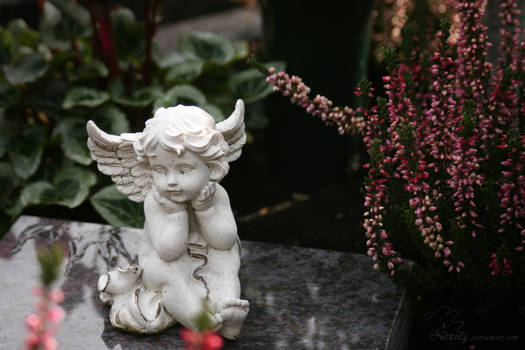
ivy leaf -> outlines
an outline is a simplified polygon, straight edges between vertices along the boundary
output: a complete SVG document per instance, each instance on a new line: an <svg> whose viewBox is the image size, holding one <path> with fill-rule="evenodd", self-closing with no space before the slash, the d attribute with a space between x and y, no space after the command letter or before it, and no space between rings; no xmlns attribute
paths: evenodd
<svg viewBox="0 0 525 350"><path fill-rule="evenodd" d="M3 29L5 28L0 27L0 65L4 65L11 61L12 57L13 46L14 40L11 33L7 30Z"/></svg>
<svg viewBox="0 0 525 350"><path fill-rule="evenodd" d="M0 187L2 190L2 196L0 196L0 207L4 207L8 201L8 197L11 193L20 183L20 179L16 175L13 168L12 164L8 162L0 162Z"/></svg>
<svg viewBox="0 0 525 350"><path fill-rule="evenodd" d="M5 82L0 82L0 113L8 109L16 104L19 100L22 94L20 88L16 87L18 86L11 85Z"/></svg>
<svg viewBox="0 0 525 350"><path fill-rule="evenodd" d="M65 109L70 109L76 106L80 106L92 108L100 105L107 101L110 97L109 93L103 91L99 91L94 89L82 87L78 87L69 91L66 95L63 102L62 107Z"/></svg>
<svg viewBox="0 0 525 350"><path fill-rule="evenodd" d="M61 111L63 98L67 90L67 85L64 81L56 79L51 80L45 79L41 82L37 83L27 97L25 98L24 103L32 107L38 111L45 113L53 117L59 116Z"/></svg>
<svg viewBox="0 0 525 350"><path fill-rule="evenodd" d="M90 202L98 213L109 223L116 226L125 226L142 228L144 224L144 219L143 204L130 201L127 197L117 191L113 184L102 189L90 198Z"/></svg>
<svg viewBox="0 0 525 350"><path fill-rule="evenodd" d="M30 28L24 20L20 19L15 19L10 21L7 28L12 34L14 40L18 46L24 46L36 49L39 43L39 36L38 32Z"/></svg>
<svg viewBox="0 0 525 350"><path fill-rule="evenodd" d="M27 179L37 171L41 161L43 150L43 144L46 136L45 131L41 128L35 127L25 131L17 138L16 138L12 144L12 148L9 152L10 161L13 165L16 174L23 179Z"/></svg>
<svg viewBox="0 0 525 350"><path fill-rule="evenodd" d="M196 58L204 61L222 65L228 64L234 59L236 51L232 42L226 38L212 33L202 32L192 32L182 36L179 42L179 50L186 58Z"/></svg>
<svg viewBox="0 0 525 350"><path fill-rule="evenodd" d="M130 126L126 116L119 108L111 104L105 104L94 111L92 118L101 129L106 131L111 134L119 134L129 132Z"/></svg>
<svg viewBox="0 0 525 350"><path fill-rule="evenodd" d="M47 196L53 192L53 185L46 181L38 181L28 185L22 190L19 201L20 205L22 209L28 206L32 205L36 205L44 203L49 203ZM46 196L46 192L48 193Z"/></svg>
<svg viewBox="0 0 525 350"><path fill-rule="evenodd" d="M160 68L163 69L169 68L185 61L186 59L184 56L179 53L175 52L175 53L170 54L160 59L157 63Z"/></svg>
<svg viewBox="0 0 525 350"><path fill-rule="evenodd" d="M177 97L178 103L186 105L202 105L206 102L206 98L204 94L200 90L193 86L189 85L178 85L168 91L168 93L172 94Z"/></svg>
<svg viewBox="0 0 525 350"><path fill-rule="evenodd" d="M224 120L225 116L219 107L209 103L205 103L205 104L198 106L200 107L214 118L216 123L217 123Z"/></svg>
<svg viewBox="0 0 525 350"><path fill-rule="evenodd" d="M10 143L14 136L15 136L13 130L16 130L17 126L15 122L8 120L4 117L0 116L0 159L5 154L8 149Z"/></svg>
<svg viewBox="0 0 525 350"><path fill-rule="evenodd" d="M4 72L6 80L10 83L14 85L25 83L30 83L35 81L46 73L48 65L43 56L38 53L29 53L17 57L10 65L4 66Z"/></svg>
<svg viewBox="0 0 525 350"><path fill-rule="evenodd" d="M97 181L97 177L95 173L89 169L77 167L68 167L60 170L55 176L53 180L54 185L53 188L53 192L54 198L53 203L69 207L70 208L74 208L80 205L88 196L90 187L94 185ZM42 196L46 196L45 192Z"/></svg>
<svg viewBox="0 0 525 350"><path fill-rule="evenodd" d="M72 41L78 38L84 38L90 36L92 32L90 14L86 9L75 2L63 0L49 0L44 3L44 8L39 27L44 42L50 47L62 50L68 49Z"/></svg>
<svg viewBox="0 0 525 350"><path fill-rule="evenodd" d="M263 73L256 69L249 69L244 71L233 74L228 81L228 86L232 93L236 96L243 99L247 104L261 99L272 93L273 89L272 86L265 81L266 77Z"/></svg>
<svg viewBox="0 0 525 350"><path fill-rule="evenodd" d="M161 87L153 85L136 90L132 91L131 95L125 95L123 89L115 89L112 94L112 99L116 102L125 106L142 108L147 106L162 95L163 92Z"/></svg>
<svg viewBox="0 0 525 350"><path fill-rule="evenodd" d="M122 64L126 65L130 63L137 67L139 66L145 54L146 48L143 38L145 31L145 27L144 23L137 22L133 13L130 9L122 7L111 12L111 16L115 37L117 49Z"/></svg>
<svg viewBox="0 0 525 350"><path fill-rule="evenodd" d="M21 193L19 202L22 208L32 205L47 204L56 204L72 208L74 208L81 204L87 197L89 193L89 188L95 184L97 179L96 174L90 170L77 167L68 167L62 169L55 175L52 183L45 181L37 181L25 187Z"/></svg>
<svg viewBox="0 0 525 350"><path fill-rule="evenodd" d="M68 118L60 121L55 128L53 133L53 137L60 136L61 142L61 147L65 155L70 159L82 165L88 165L92 163L92 161L89 150L87 147L87 139L88 137L86 129L86 121L78 118Z"/></svg>
<svg viewBox="0 0 525 350"><path fill-rule="evenodd" d="M159 98L155 100L154 105L153 112L155 112L158 108L163 107L169 107L177 105L175 104L192 105L204 105L206 102L206 98L202 92L196 88L190 85L179 85L169 90L163 95Z"/></svg>
<svg viewBox="0 0 525 350"><path fill-rule="evenodd" d="M200 60L186 60L171 67L168 71L165 78L167 82L174 83L189 83L195 79L201 74L203 70L204 62Z"/></svg>
<svg viewBox="0 0 525 350"><path fill-rule="evenodd" d="M237 60L245 59L249 54L249 46L247 41L238 41L233 43L234 47L235 54L234 59Z"/></svg>
<svg viewBox="0 0 525 350"><path fill-rule="evenodd" d="M75 70L71 70L67 72L67 76L70 81L74 82L84 80L94 80L92 79L107 77L109 72L107 67L101 62L97 60L92 60L88 62L85 62L77 67Z"/></svg>

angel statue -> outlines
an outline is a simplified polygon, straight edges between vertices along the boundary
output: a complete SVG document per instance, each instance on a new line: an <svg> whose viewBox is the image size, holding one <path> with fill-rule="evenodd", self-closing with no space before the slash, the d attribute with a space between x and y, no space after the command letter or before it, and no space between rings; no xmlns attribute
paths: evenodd
<svg viewBox="0 0 525 350"><path fill-rule="evenodd" d="M110 320L114 327L135 333L158 333L178 322L185 327L196 330L196 317L203 312L207 313L214 329L227 339L237 339L249 309L249 301L240 299L240 282L238 276L240 265L240 242L228 195L219 182L229 171L229 162L237 159L246 140L244 121L244 103L239 99L230 118L216 124L213 117L199 107L179 105L156 110L153 118L147 120L144 132L109 135L101 130L90 120L87 125L89 149L101 172L110 176L119 191L135 202L144 202L145 221L138 265L118 267L99 278L98 286L101 300L111 305Z"/></svg>

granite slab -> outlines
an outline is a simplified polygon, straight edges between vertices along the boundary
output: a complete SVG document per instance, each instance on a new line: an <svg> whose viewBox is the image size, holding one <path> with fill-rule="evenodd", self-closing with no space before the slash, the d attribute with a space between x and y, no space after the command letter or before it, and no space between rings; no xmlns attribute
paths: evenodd
<svg viewBox="0 0 525 350"><path fill-rule="evenodd" d="M404 292L395 286L382 274L373 272L370 258L364 255L255 242L242 241L242 265L240 275L244 298L249 300L251 308L240 338L235 341L226 341L224 349L402 349L406 347L408 319L404 310L406 305ZM69 258L64 260L64 275L57 284L64 290L66 317L56 337L62 349L183 349L177 325L161 335L142 336L125 333L112 328L108 319L108 307L99 300L96 287L99 274L116 265L135 261L142 230L27 216L22 216L0 242L0 314L2 318L0 325L0 349L20 349L25 335L24 317L33 310L34 300L30 290L38 284L39 269L36 257L36 247L58 241L66 248Z"/></svg>

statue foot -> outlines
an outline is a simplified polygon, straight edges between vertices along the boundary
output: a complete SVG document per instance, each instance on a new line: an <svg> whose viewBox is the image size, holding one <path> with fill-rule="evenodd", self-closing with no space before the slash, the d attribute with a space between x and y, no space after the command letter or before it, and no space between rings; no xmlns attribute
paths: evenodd
<svg viewBox="0 0 525 350"><path fill-rule="evenodd" d="M223 321L222 328L218 331L224 338L232 340L238 338L245 318L249 310L249 303L247 300L235 299L225 301L219 310L219 313L222 317Z"/></svg>

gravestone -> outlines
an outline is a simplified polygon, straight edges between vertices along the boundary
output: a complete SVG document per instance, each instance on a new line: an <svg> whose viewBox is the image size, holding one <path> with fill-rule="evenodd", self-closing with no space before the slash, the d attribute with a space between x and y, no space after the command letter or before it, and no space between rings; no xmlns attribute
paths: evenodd
<svg viewBox="0 0 525 350"><path fill-rule="evenodd" d="M372 271L370 258L363 255L264 243L243 241L240 278L243 286L243 298L250 301L250 310L239 340L225 342L224 349L400 349L407 347L409 320L405 292L394 286L384 274ZM69 256L64 262L64 275L57 284L65 293L66 299L62 305L66 312L66 318L60 325L57 338L61 349L182 349L183 344L179 336L180 328L176 326L159 335L135 335L116 330L109 324L108 307L99 300L97 289L98 275L117 265L124 265L135 260L142 230L27 216L22 216L0 242L1 305L0 349L21 349L25 335L24 318L33 310L35 301L31 291L39 282L39 267L36 256L36 247L58 241L65 247Z"/></svg>

